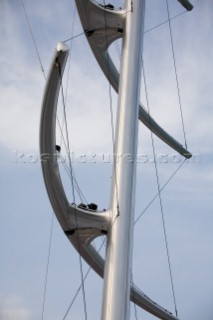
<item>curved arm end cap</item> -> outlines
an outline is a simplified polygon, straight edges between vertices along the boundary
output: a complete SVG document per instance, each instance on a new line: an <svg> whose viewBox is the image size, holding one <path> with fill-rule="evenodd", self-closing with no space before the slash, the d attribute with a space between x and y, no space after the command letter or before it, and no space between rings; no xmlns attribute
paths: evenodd
<svg viewBox="0 0 213 320"><path fill-rule="evenodd" d="M186 10L191 11L193 9L193 5L187 0L178 0L178 1Z"/></svg>
<svg viewBox="0 0 213 320"><path fill-rule="evenodd" d="M62 51L63 52L69 51L69 47L63 42L58 42L58 43L56 48L58 52Z"/></svg>

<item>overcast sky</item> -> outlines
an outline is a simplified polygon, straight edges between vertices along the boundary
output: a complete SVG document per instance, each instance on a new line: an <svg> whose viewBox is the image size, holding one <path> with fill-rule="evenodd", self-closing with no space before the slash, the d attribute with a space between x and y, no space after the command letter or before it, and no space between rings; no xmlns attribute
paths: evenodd
<svg viewBox="0 0 213 320"><path fill-rule="evenodd" d="M0 320L37 320L41 318L49 242L53 212L44 185L39 158L39 127L42 99L45 81L20 0L0 0L0 26L1 34L0 45L1 85L0 106L1 113L0 122L1 216L0 231ZM194 10L181 15L171 21L185 130L188 148L193 154L192 161L184 164L162 192L162 198L179 319L209 320L213 319L213 251L212 247L213 239L213 164L212 122L213 84L212 77L213 55L213 0L193 0ZM72 41L67 107L71 149L76 155L80 152L107 155L112 153L109 96L109 87L90 50L83 35ZM170 134L184 145L184 140L179 107L168 22L144 34L144 61L151 114ZM174 308L158 197L135 225L133 264L133 281L152 299L174 313ZM51 251L44 314L44 320L62 319L80 283L79 257L63 233L59 224L54 217ZM74 0L24 0L27 12L44 70L47 74L57 42L82 32L78 16L74 14ZM111 163L102 163L97 155L97 163L75 163L76 176L88 202L96 202L100 208L108 208L111 177ZM140 123L138 153L149 160L138 162L135 217L136 219L157 193L156 175L154 166L150 132ZM155 137L155 149L161 187L166 182L183 160L177 154ZM102 280L91 271L85 283L88 319L95 320L100 318L102 291ZM145 31L167 20L166 0L147 0ZM66 319L84 320L82 294L80 293ZM169 0L171 18L185 11L177 1ZM144 311L137 309L138 319L155 319ZM146 105L143 79L140 99ZM67 177L63 175L67 193L71 193ZM113 94L113 113L116 118L116 95ZM114 5L121 6L123 0L113 0ZM131 320L136 318L132 305ZM117 60L115 46L111 47ZM89 266L83 264L84 274Z"/></svg>

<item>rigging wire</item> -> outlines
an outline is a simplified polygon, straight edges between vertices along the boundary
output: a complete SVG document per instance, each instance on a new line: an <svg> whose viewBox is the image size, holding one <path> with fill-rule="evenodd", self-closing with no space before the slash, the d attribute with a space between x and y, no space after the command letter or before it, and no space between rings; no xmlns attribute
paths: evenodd
<svg viewBox="0 0 213 320"><path fill-rule="evenodd" d="M22 5L26 20L29 29L30 35L31 35L34 46L40 65L45 81L46 79L46 75L42 61L36 41L33 31L28 15L26 8L26 7L23 0L20 0ZM64 142L66 150L67 150L65 141L63 133L63 126L60 125L60 122L57 115L57 123L59 127L61 134L61 136ZM77 187L78 190L80 190L80 188L77 182L76 177L75 179L75 183ZM72 26L72 34L74 31L74 23ZM66 97L67 99L67 87L66 89ZM73 173L74 175L74 171L73 169ZM83 194L82 192L81 190L81 194ZM75 10L74 13L76 12ZM71 43L70 46L71 48ZM66 99L64 100L66 101ZM71 55L70 56L71 58Z"/></svg>
<svg viewBox="0 0 213 320"><path fill-rule="evenodd" d="M24 5L24 0L20 0L22 5L26 20L31 37L34 45L35 50L40 66L43 75L45 80L46 80L46 75L42 61L36 41L33 31L28 15L25 4ZM57 124L60 130L62 139L63 139L65 146L66 150L67 150L65 141L63 133L63 128L60 124L60 122L57 114ZM81 195L83 194L79 186L76 177L75 179L75 184L77 188L79 196L79 198L81 198L79 192L80 190ZM74 32L74 26L73 24L72 29ZM67 89L66 91L66 97L67 95ZM74 168L73 170L73 176L74 174ZM65 100L66 102L66 99Z"/></svg>
<svg viewBox="0 0 213 320"><path fill-rule="evenodd" d="M162 191L172 179L182 166L185 162L188 159L184 159L182 162L176 169L173 173L166 181L162 186L160 189L160 192L162 192ZM147 210L159 195L158 192L157 192L155 196L152 199L146 206L144 209L136 219L135 218L134 225L140 220L140 219Z"/></svg>
<svg viewBox="0 0 213 320"><path fill-rule="evenodd" d="M46 270L45 279L44 290L42 308L42 320L43 320L44 314L45 305L47 288L47 284L49 268L50 255L51 251L52 242L53 228L54 215L52 212L52 219L50 231L50 238L49 243L48 254ZM40 65L44 78L46 81L46 76L41 58L35 38L30 22L26 8L23 0L21 0L21 2L24 12L27 23L33 42L34 46ZM85 289L84 287L83 276L82 259L80 253L79 255L80 268L81 272L82 286L84 305L85 320L87 320L86 300L85 299ZM71 162L70 153L71 152L68 152L69 162L70 168L69 173L74 177L74 173ZM65 98L63 93L62 80L61 78L61 85L62 99L65 113L65 117L66 117L65 104ZM62 135L64 142L65 140L63 134L63 132L57 115L57 122L61 131L61 135ZM73 178L77 187L78 191L80 188L77 183L76 179L77 178ZM67 124L65 125L66 129L66 133L67 131ZM69 141L68 143L68 149L69 147ZM73 191L73 196L74 194L74 189ZM72 184L73 186L73 181Z"/></svg>
<svg viewBox="0 0 213 320"><path fill-rule="evenodd" d="M59 69L60 83L62 100L63 110L63 114L65 127L65 131L66 143L68 154L67 152L68 158L69 170L70 174L71 184L72 194L74 204L75 202L75 192L73 176L73 169L70 152L70 145L69 138L67 121L66 108L65 98L63 84L62 80L62 76L61 67L59 63Z"/></svg>
<svg viewBox="0 0 213 320"><path fill-rule="evenodd" d="M184 11L170 18L155 26L151 28L144 31L144 33L147 33L157 28L166 23L170 20L170 21L188 12L189 11L185 10ZM71 37L65 40L62 41L65 42L65 43L77 38L83 35L85 35L91 32L93 32L98 29L94 28L90 28L92 29L89 29L85 31L79 33L75 35L72 34ZM123 13L124 15L129 12L127 11Z"/></svg>
<svg viewBox="0 0 213 320"><path fill-rule="evenodd" d="M45 279L44 290L43 296L42 309L42 314L41 319L43 320L44 318L44 314L46 298L47 286L48 276L49 270L49 266L51 250L52 242L53 230L54 218L54 214L52 214L51 221L50 233L49 242L48 253L46 269Z"/></svg>
<svg viewBox="0 0 213 320"><path fill-rule="evenodd" d="M68 66L67 77L65 93L65 108L67 104L68 88L70 76L71 63L72 55L73 41L70 41L69 50ZM76 6L74 6L72 21L71 34L73 38L75 24L76 12ZM62 132L63 134L64 123L64 119L63 117L62 127L61 125ZM61 137L60 146L62 143L62 135L61 133Z"/></svg>
<svg viewBox="0 0 213 320"><path fill-rule="evenodd" d="M185 10L184 11L166 20L161 23L156 25L151 28L144 31L144 34L149 32L163 25L164 24L166 24L170 19L170 21L188 12L189 11ZM120 59L121 54L119 46L116 40L114 43L114 44L117 54L118 58Z"/></svg>
<svg viewBox="0 0 213 320"><path fill-rule="evenodd" d="M82 287L82 284L80 284L65 314L62 320L65 320L73 305L75 301L79 294ZM134 222L134 227L139 220L142 216L147 210L158 196L158 192L153 198L147 205L142 212L136 219ZM183 161L177 168L169 178L164 184L161 188L160 191L162 191L172 179L179 170L184 163L187 159L184 159ZM84 282L85 282L89 274L92 269L92 266L90 266L84 276ZM134 307L135 319L137 320L138 318L137 311L137 307L134 302ZM104 238L102 243L100 247L97 251L99 253L103 246L106 242L106 238ZM132 284L134 283L133 280L132 280ZM133 279L133 273L132 275L132 279Z"/></svg>
<svg viewBox="0 0 213 320"><path fill-rule="evenodd" d="M62 320L65 320L75 301L82 288L82 283L81 283L76 291L76 292L68 308L67 309L67 310ZM94 263L93 261L93 264L91 264L91 265L88 269L84 276L83 281L84 284L89 274L92 269L92 266ZM106 242L106 238L105 236L98 250L96 251L99 253Z"/></svg>
<svg viewBox="0 0 213 320"><path fill-rule="evenodd" d="M176 60L175 53L173 37L172 30L170 15L168 0L166 0L167 13L168 17L169 28L171 45L172 51L173 60L175 75L177 90L179 105L180 112L181 116L182 127L184 139L185 144L185 148L187 149L187 145L185 128L183 116L183 112L182 103L180 95L180 89L178 77Z"/></svg>
<svg viewBox="0 0 213 320"><path fill-rule="evenodd" d="M76 35L73 35L69 38L65 40L63 40L64 43L68 42L79 37L83 35L87 35L85 34L92 32L96 30L95 28L91 28L93 29L89 29L80 33Z"/></svg>
<svg viewBox="0 0 213 320"><path fill-rule="evenodd" d="M153 152L154 162L156 177L158 194L160 206L161 216L163 227L164 237L166 249L168 263L169 269L170 278L172 290L172 292L174 304L176 316L178 316L178 314L176 300L174 285L172 270L171 266L171 262L168 244L168 240L166 230L166 226L164 214L163 204L161 194L161 190L160 185L158 168L156 158L155 144L153 134L151 130L151 139ZM145 69L143 61L143 73L144 81L145 95L148 112L150 115L150 108L148 94Z"/></svg>
<svg viewBox="0 0 213 320"><path fill-rule="evenodd" d="M59 63L59 68L60 82L62 98L63 107L65 126L66 140L68 151L68 156L69 168L71 184L73 200L74 204L75 202L75 191L74 187L73 170L71 160L70 151L70 147L68 129L66 112L65 99L62 80L62 76L61 67ZM84 280L83 269L83 264L81 254L80 242L79 235L77 232L77 241L79 256L80 273L81 277L82 288L83 300L84 312L85 320L87 320L87 310L86 299L85 288L83 278ZM75 207L75 217L77 229L78 229L78 219L76 209Z"/></svg>
<svg viewBox="0 0 213 320"><path fill-rule="evenodd" d="M166 23L170 20L170 21L188 12L189 11L185 10L184 11L178 14L155 26L151 28L146 30L144 33L147 33L157 28ZM135 225L147 210L155 200L158 196L158 193L156 193L156 194L153 198L146 206L139 216L138 216L134 222L134 226ZM187 159L184 159L183 161L177 168L160 189L160 191L162 191L172 179L182 166ZM121 56L121 51L117 41L116 42L115 40L114 45L118 57L120 60Z"/></svg>
<svg viewBox="0 0 213 320"><path fill-rule="evenodd" d="M45 304L46 300L47 284L48 280L49 268L50 259L52 243L53 233L54 214L52 210L52 217L51 221L50 230L49 244L48 251L46 268L44 284L44 288L42 305L41 318L43 320L44 318ZM46 82L46 76L45 72L41 58L35 38L30 22L26 8L24 2L24 0L20 0L25 16L28 27L34 46L40 65L41 70L45 80Z"/></svg>
<svg viewBox="0 0 213 320"><path fill-rule="evenodd" d="M41 70L43 74L45 80L46 80L46 76L45 72L39 52L36 42L33 32L28 16L26 8L24 2L24 0L20 0L22 5L25 16L28 26L32 39L32 40L34 44L35 49L40 65Z"/></svg>
<svg viewBox="0 0 213 320"><path fill-rule="evenodd" d="M73 179L75 187L76 192L77 192L80 199L82 203L88 204L88 202L85 196L80 188L79 184L78 184L73 170ZM60 159L62 159L62 163L66 172L67 172L68 176L70 176L70 171L68 165L67 166L66 162L62 156L60 156Z"/></svg>
<svg viewBox="0 0 213 320"><path fill-rule="evenodd" d="M170 21L188 12L189 11L185 10L184 11L170 18L169 16L168 19L159 24L158 24L151 28L144 31L144 33L147 33L163 25L164 24L165 24Z"/></svg>
<svg viewBox="0 0 213 320"><path fill-rule="evenodd" d="M86 35L95 31L99 29L96 28L93 28L86 30L79 33L75 35L73 35L69 38L65 40L62 41L65 42L65 43L78 37L83 36L81 35ZM128 11L126 11L122 14L125 15L130 11L132 11L130 10ZM105 0L102 1L104 1L104 5L106 5L106 4Z"/></svg>
<svg viewBox="0 0 213 320"><path fill-rule="evenodd" d="M143 214L158 196L159 198L160 206L162 222L163 226L164 236L166 248L169 271L172 290L173 299L174 303L176 316L178 316L177 305L176 301L174 284L171 265L171 261L169 252L168 241L166 230L166 226L162 201L161 192L175 174L180 168L186 159L180 165L162 187L160 189L159 174L156 160L155 145L152 131L151 133L152 147L153 149L154 161L156 176L158 192L157 194L143 211L137 219L136 219L134 225L140 219ZM185 143L186 150L187 148L186 136L184 123L183 119L182 102L181 104L180 91L177 70L175 54L173 38L171 24L171 20L182 14L186 12L185 11L178 15L173 18L170 18L168 0L166 0L167 8L168 20L146 31L147 32L152 30L158 27L167 22L169 23L170 38L172 50L173 59L175 74L176 83L181 117L183 132ZM145 93L148 111L150 113L148 94L147 87L145 69L143 63L143 73L144 79Z"/></svg>
<svg viewBox="0 0 213 320"><path fill-rule="evenodd" d="M72 53L73 45L73 41L70 41L69 52L70 52L69 56L68 73L66 85L65 100L65 105L67 101L68 90L70 75L71 63ZM72 20L71 34L73 38L73 36L75 27L76 13L76 6L74 6L74 8Z"/></svg>
<svg viewBox="0 0 213 320"><path fill-rule="evenodd" d="M176 299L175 295L174 284L171 266L171 261L169 252L168 241L166 231L166 227L163 209L162 199L161 196L161 192L164 188L174 176L186 160L186 159L182 162L174 172L164 184L160 189L159 176L156 160L155 146L154 143L153 134L151 131L152 144L154 159L155 169L157 182L158 192L154 197L148 204L142 212L137 218L134 222L134 227L136 223L137 223L144 213L154 201L158 196L160 201L161 215L163 226L164 236L166 248L169 271L173 298L176 316L178 315ZM167 22L171 23L170 22L170 20L174 19L188 11L185 10L185 11L177 15L172 18L169 17L168 20L150 29L145 31L144 33L146 33L154 29L159 27ZM145 92L148 110L149 114L150 112L148 96L146 80L144 66L143 67L144 73ZM117 42L114 45L118 56L120 59L120 51ZM137 310L135 304L134 306L135 313L135 317L137 320Z"/></svg>
<svg viewBox="0 0 213 320"><path fill-rule="evenodd" d="M134 226L139 220L145 212L147 210L157 197L159 197L160 202L161 214L163 226L164 236L166 248L169 271L172 290L173 299L174 303L176 316L178 315L176 299L175 295L174 284L171 266L171 261L169 252L168 241L166 231L166 227L163 209L162 199L161 196L161 192L165 187L171 180L181 167L186 160L185 158L183 162L182 162L174 172L164 184L161 188L160 186L159 179L159 175L156 161L156 157L153 133L151 132L152 145L153 151L155 168L157 183L158 191L156 195L154 197L148 204L142 212L137 218L134 222ZM144 66L142 62L144 73L143 71L144 76L145 92L147 104L148 112L150 113L149 103L148 96L146 80ZM187 11L185 11L180 14L168 19L168 20L150 29L145 31L146 32L150 31L175 18L176 18L186 12ZM117 43L115 43L115 48L118 56L120 59L120 52L119 47ZM137 311L136 306L134 306L135 310L135 316L137 320Z"/></svg>
<svg viewBox="0 0 213 320"><path fill-rule="evenodd" d="M78 183L73 166L71 167L72 169L72 173L71 173L69 168L67 164L66 165L66 161L61 155L62 162L66 172L67 172L69 178L72 175L74 183L75 189L76 193L77 192L80 199L84 198L86 201L87 204L88 202L85 196L82 191ZM69 155L70 155L70 153L67 146L64 136L64 135L62 131L62 127L59 120L58 116L56 115L57 120L57 124L59 128L61 135L62 141L65 148L66 154ZM72 165L72 160L71 163ZM63 102L63 99L62 100Z"/></svg>
<svg viewBox="0 0 213 320"><path fill-rule="evenodd" d="M62 101L63 106L64 104L64 109L66 109L67 102L68 90L70 76L71 62L73 45L73 41L70 41L75 38L76 37L73 37L75 27L76 11L76 6L74 6L72 21L71 32L71 37L69 40L70 42L69 49L70 54L69 55L68 69L67 74L66 86L64 98L64 102ZM65 161L64 163L63 161L63 165L69 177L71 175L74 183L74 187L78 195L81 202L86 202L84 203L88 204L88 202L79 185L76 178L73 166L71 164L71 168L72 172L71 173L68 166ZM70 153L67 147L66 141L65 141L63 133L65 121L64 117L63 116L62 126L60 123L57 116L58 127L59 126L61 134L61 138L60 145L62 145L62 140L68 156L68 158ZM63 114L64 116L64 112L63 110Z"/></svg>

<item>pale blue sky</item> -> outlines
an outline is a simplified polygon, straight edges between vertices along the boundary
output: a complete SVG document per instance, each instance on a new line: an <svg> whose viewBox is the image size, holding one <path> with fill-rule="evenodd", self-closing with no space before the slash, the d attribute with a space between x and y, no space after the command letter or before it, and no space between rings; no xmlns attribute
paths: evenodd
<svg viewBox="0 0 213 320"><path fill-rule="evenodd" d="M1 219L0 230L0 320L41 320L44 285L52 212L44 185L39 160L39 126L42 97L45 83L20 0L1 0L0 5L1 52L0 57L1 70L0 77L1 92L0 101L1 116L0 121ZM180 319L211 320L213 316L213 279L212 275L213 263L213 192L212 143L213 129L212 122L213 90L212 70L213 60L213 4L211 0L193 0L194 11L185 13L172 21L175 51L188 147L191 152L198 155L193 163L185 163L162 193L162 197L168 237L178 310ZM76 152L110 153L112 149L109 107L108 85L93 57L83 35L73 41L67 108L70 131L71 148ZM156 120L178 140L184 143L177 96L168 24L144 34L144 59L151 112ZM157 199L135 226L133 275L136 284L155 301L174 313L159 204ZM79 259L77 254L64 235L55 218L54 223L44 319L49 320L62 319L80 283ZM74 0L24 0L45 71L47 74L57 41L69 38L72 31ZM97 163L75 164L76 174L87 199L98 203L100 208L108 206L111 171L110 164ZM152 158L150 132L140 124L138 153L148 155L149 163L138 163L138 169L135 217L139 215L157 192L156 178ZM88 319L100 319L102 280L91 271L85 285L88 314ZM166 0L147 0L146 20L145 29L149 29L167 19ZM160 154L176 154L156 138L155 141L160 181L162 186L180 163L162 163ZM82 294L79 295L67 319L84 320ZM171 16L178 14L184 10L177 1L169 0ZM155 319L138 309L138 319ZM81 33L81 26L76 15L74 34ZM145 105L144 83L142 83L141 99ZM113 94L113 109L115 114L117 97ZM123 1L110 1L120 5ZM89 268L84 264L84 272ZM22 159L17 155L24 153ZM135 318L132 311L131 320Z"/></svg>

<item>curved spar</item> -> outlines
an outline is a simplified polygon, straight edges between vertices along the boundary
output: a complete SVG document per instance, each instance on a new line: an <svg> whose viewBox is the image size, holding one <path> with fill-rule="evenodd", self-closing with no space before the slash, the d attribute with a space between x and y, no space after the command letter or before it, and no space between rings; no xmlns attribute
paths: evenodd
<svg viewBox="0 0 213 320"><path fill-rule="evenodd" d="M116 92L118 93L119 81L119 74L107 50L112 42L123 36L123 32L125 20L125 10L111 10L105 8L95 1L76 0L76 4L82 24L84 30L91 48L98 63L110 83ZM190 158L192 156L190 152L184 148L182 144L177 141L159 125L155 121L146 110L142 104L140 104L139 111L139 120L152 131L155 135L180 154L186 158Z"/></svg>
<svg viewBox="0 0 213 320"><path fill-rule="evenodd" d="M105 262L96 250L91 243L95 238L108 233L112 223L111 218L111 209L106 211L89 211L78 207L74 204L70 205L65 193L61 179L57 159L55 156L55 147L56 143L55 138L57 104L62 78L68 55L68 47L63 43L59 43L54 56L47 82L43 101L40 132L40 149L42 157L42 169L47 191L53 208L60 223L65 233L73 245L89 265L103 278ZM125 10L111 10L114 8L108 6L104 7L95 1L76 0L76 3L84 30L92 50L100 66L113 88L118 92L119 80L119 74L107 51L111 43L117 39L122 37L123 33L125 18ZM162 140L186 158L191 158L191 153L187 150L156 123L140 103L139 112L139 119L155 134ZM159 318L167 320L178 319L176 317L153 301L134 285L131 285L131 300L140 307ZM181 3L190 8L188 1L182 0Z"/></svg>
<svg viewBox="0 0 213 320"><path fill-rule="evenodd" d="M64 43L59 43L57 47L47 81L43 102L41 119L40 136L40 150L42 157L41 163L45 182L50 201L61 226L67 236L73 245L80 253L87 263L103 278L104 268L104 260L94 248L91 243L96 237L106 234L110 225L109 211L92 212L79 208L74 205L70 205L66 197L60 176L58 164L55 155L55 144L56 111L62 76L68 56L68 48ZM173 320L177 319L176 317L153 301L139 289L132 285L131 290L131 300L136 304L155 316L165 320Z"/></svg>

